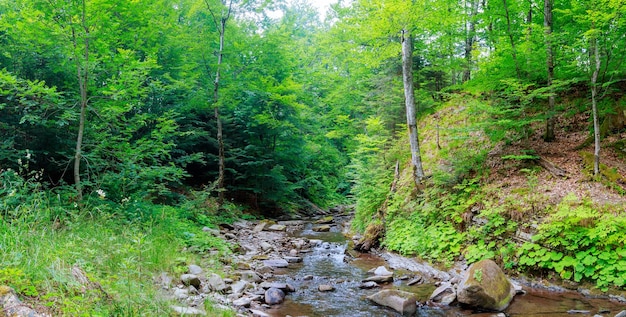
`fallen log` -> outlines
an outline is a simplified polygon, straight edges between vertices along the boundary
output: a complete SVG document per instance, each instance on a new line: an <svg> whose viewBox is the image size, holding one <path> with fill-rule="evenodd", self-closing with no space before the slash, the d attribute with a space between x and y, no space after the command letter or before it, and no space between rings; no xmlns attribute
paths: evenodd
<svg viewBox="0 0 626 317"><path fill-rule="evenodd" d="M534 161L538 162L536 163L545 169L553 175L558 177L562 177L567 178L567 172L553 163L543 157L538 157L540 158Z"/></svg>

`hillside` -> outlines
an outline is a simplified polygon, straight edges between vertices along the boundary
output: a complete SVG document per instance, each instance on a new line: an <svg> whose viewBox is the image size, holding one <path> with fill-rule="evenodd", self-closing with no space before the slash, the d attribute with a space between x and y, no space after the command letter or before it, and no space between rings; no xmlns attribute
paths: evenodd
<svg viewBox="0 0 626 317"><path fill-rule="evenodd" d="M383 247L408 255L414 255L435 264L447 266L458 260L469 263L491 257L512 274L528 274L555 282L566 280L570 286L589 281L603 291L617 291L626 284L626 265L623 233L626 223L624 212L626 205L625 188L626 163L622 143L625 131L617 131L603 139L601 155L601 177L592 177L592 145L581 147L589 136L587 114L559 115L556 141L543 142L543 122L529 124L527 138L520 138L512 134L500 140L489 138L489 126L477 124L488 120L489 114L479 111L491 102L467 96L456 96L431 114L424 116L420 126L422 153L426 172L431 175L424 183L422 192L415 191L407 164L395 182L398 189L387 194L383 204L371 217L368 234L384 232ZM399 134L400 139L389 152L407 146ZM367 218L357 213L357 221Z"/></svg>

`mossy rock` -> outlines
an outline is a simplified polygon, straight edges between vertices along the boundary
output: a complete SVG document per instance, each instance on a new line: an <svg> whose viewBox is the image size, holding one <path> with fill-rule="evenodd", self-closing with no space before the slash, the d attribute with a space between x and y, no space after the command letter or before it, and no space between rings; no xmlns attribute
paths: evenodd
<svg viewBox="0 0 626 317"><path fill-rule="evenodd" d="M507 308L516 293L514 287L497 264L491 260L482 260L471 265L469 269L465 274L463 279L459 284L457 290L457 300L462 303L475 307L489 310L502 311Z"/></svg>

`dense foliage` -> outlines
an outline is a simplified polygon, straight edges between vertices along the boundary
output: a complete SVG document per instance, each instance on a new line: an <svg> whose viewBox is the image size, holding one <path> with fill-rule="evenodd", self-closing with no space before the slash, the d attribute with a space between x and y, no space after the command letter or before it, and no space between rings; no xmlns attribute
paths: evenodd
<svg viewBox="0 0 626 317"><path fill-rule="evenodd" d="M623 196L625 179L617 167L592 163L601 157L599 138L613 137L611 147L621 152L626 102L622 93L626 76L626 2L619 0L496 2L472 0L450 1L353 0L333 4L324 17L306 1L218 0L160 0L138 1L94 0L0 0L0 213L3 238L18 247L37 230L61 250L72 247L66 233L87 240L86 232L102 231L87 250L99 248L97 239L121 245L120 258L138 257L139 246L118 241L149 241L151 253L168 243L227 251L219 242L193 239L196 227L225 221L217 216L239 214L237 205L279 217L311 206L355 202L354 230L363 231L372 223L386 226L382 243L387 248L445 264L461 259L475 261L485 257L495 258L507 269L595 282L602 289L626 284L623 231L623 200L600 204L587 194L573 193L552 201L541 195L536 162L540 156L530 143L555 137L556 143L578 128L570 121L583 116L584 129L592 132L584 143L569 145L583 149L597 141L593 152L580 152L588 181L600 181L607 190ZM417 189L411 181L402 77L401 43L403 34L411 34L415 45L412 63L425 179ZM42 280L43 267L26 267L17 250L4 250L0 284L11 279L21 295L45 298L70 313L72 285L61 295L49 287L32 286L27 280ZM65 266L79 262L108 277L119 268L97 266L97 260L86 255L59 255ZM498 163L526 180L514 189L492 184ZM515 239L521 230L535 235L523 244ZM219 183L220 161L224 162L224 187ZM109 230L117 225L138 227L130 231ZM94 228L93 220L103 220L104 229ZM230 203L214 201L222 193ZM97 294L85 300L100 301Z"/></svg>

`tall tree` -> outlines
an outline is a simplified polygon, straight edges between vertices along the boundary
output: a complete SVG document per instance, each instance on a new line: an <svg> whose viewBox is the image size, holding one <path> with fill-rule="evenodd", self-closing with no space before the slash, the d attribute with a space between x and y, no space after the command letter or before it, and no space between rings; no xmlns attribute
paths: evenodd
<svg viewBox="0 0 626 317"><path fill-rule="evenodd" d="M217 61L213 86L213 101L214 115L217 126L217 134L219 167L219 171L217 183L219 202L221 205L224 200L224 193L225 189L224 185L225 177L225 157L223 135L223 129L222 122L220 118L220 102L219 95L221 68L223 60L224 50L224 45L226 26L232 12L233 0L226 1L224 0L221 1L222 6L218 17L208 0L204 1L210 13L219 35L219 47L216 53Z"/></svg>
<svg viewBox="0 0 626 317"><path fill-rule="evenodd" d="M419 136L416 121L416 108L414 92L413 73L413 41L409 30L406 26L402 31L401 41L402 43L402 66L405 101L406 113L409 138L411 152L413 173L414 182L419 185L424 177L424 173L421 160L421 154L419 146Z"/></svg>
<svg viewBox="0 0 626 317"><path fill-rule="evenodd" d="M546 58L547 80L547 85L549 88L548 104L546 124L546 131L543 139L548 142L555 140L555 113L554 115L555 107L555 95L552 87L554 76L554 55L552 43L553 41L552 37L553 13L553 0L544 0L544 30L545 36Z"/></svg>

